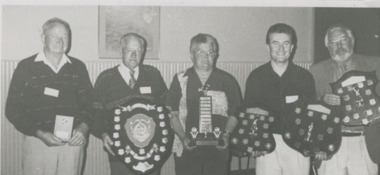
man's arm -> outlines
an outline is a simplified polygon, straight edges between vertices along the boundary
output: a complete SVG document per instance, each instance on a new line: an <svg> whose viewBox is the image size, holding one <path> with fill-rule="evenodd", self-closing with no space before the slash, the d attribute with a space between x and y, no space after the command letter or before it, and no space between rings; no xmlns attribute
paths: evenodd
<svg viewBox="0 0 380 175"><path fill-rule="evenodd" d="M228 117L222 137L223 141L224 141L224 145L218 145L216 149L223 150L229 147L229 138L232 131L234 130L238 123L238 119L235 116L238 114L241 107L242 101L242 97L240 88L235 78L233 76L231 81L229 81L229 86L231 87L227 87L228 108Z"/></svg>
<svg viewBox="0 0 380 175"><path fill-rule="evenodd" d="M180 122L179 115L178 116L179 112L177 111L173 111L170 113L171 117L171 124L173 129L176 134L180 139L182 141L183 145L186 150L192 150L197 147L195 146L190 146L191 139L187 136Z"/></svg>
<svg viewBox="0 0 380 175"><path fill-rule="evenodd" d="M103 145L110 154L115 155L110 146L114 144L107 132L109 125L107 118L106 98L107 96L106 91L108 83L106 74L102 73L98 76L98 77L95 83L94 88L94 97L93 101L94 117L94 121L92 126L91 127L91 133L96 137L101 139L103 143Z"/></svg>
<svg viewBox="0 0 380 175"><path fill-rule="evenodd" d="M89 131L89 128L92 124L94 119L93 118L92 101L93 103L93 90L92 86L87 70L85 66L81 61L79 67L79 72L80 80L78 92L79 108L79 117L81 122L73 131L73 135L71 139L69 140L69 144L73 146L78 146L86 143Z"/></svg>
<svg viewBox="0 0 380 175"><path fill-rule="evenodd" d="M181 87L178 78L178 74L174 76L174 77L169 90L168 93L166 100L166 105L172 110L170 114L171 115L171 119L170 119L172 127L177 136L179 137L183 144L185 149L187 150L191 150L195 148L196 146L191 147L190 144L189 146L191 140L190 139L186 134L184 129L181 124L179 117L179 106L180 100L182 97Z"/></svg>
<svg viewBox="0 0 380 175"><path fill-rule="evenodd" d="M166 85L161 74L159 70L157 70L157 75L156 73L157 78L156 76L158 83L158 88L157 86L158 92L157 96L158 95L159 95L157 99L158 100L161 102L165 102L166 100L168 90Z"/></svg>
<svg viewBox="0 0 380 175"><path fill-rule="evenodd" d="M37 125L33 121L31 116L29 116L26 107L25 96L25 91L27 80L28 74L27 69L21 61L15 70L10 84L9 89L8 95L5 108L5 114L8 119L14 126L17 130L26 135L31 136L35 136L38 129Z"/></svg>
<svg viewBox="0 0 380 175"><path fill-rule="evenodd" d="M246 108L258 107L262 107L263 106L259 105L258 100L262 98L262 93L260 90L260 86L259 88L260 83L257 76L256 77L252 71L247 79L243 103L243 107Z"/></svg>

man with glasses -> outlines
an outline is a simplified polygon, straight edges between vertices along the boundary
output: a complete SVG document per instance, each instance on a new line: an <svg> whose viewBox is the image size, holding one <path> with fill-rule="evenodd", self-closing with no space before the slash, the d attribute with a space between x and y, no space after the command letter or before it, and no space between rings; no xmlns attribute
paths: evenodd
<svg viewBox="0 0 380 175"><path fill-rule="evenodd" d="M235 115L241 103L241 95L239 85L232 75L215 67L215 65L218 55L218 44L216 39L212 35L202 33L192 37L190 45L190 57L194 65L185 71L175 75L170 87L167 99L167 104L172 110L172 125L176 135L173 147L173 151L177 153L175 160L175 170L177 175L227 175L229 171L229 164L230 156L228 147L230 134L237 124L237 120ZM191 144L198 135L204 134L202 130L210 131L207 138L217 136L224 142L214 145L205 145ZM208 103L207 99L213 99ZM206 139L206 133L202 138ZM204 104L202 99L206 99ZM211 105L213 109L209 109Z"/></svg>

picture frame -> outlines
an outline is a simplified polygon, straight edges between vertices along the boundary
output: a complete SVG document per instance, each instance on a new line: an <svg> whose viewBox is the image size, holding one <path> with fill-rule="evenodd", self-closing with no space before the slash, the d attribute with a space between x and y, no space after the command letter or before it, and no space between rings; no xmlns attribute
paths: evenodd
<svg viewBox="0 0 380 175"><path fill-rule="evenodd" d="M99 6L99 58L104 59L112 59L121 58L120 45L120 39L125 33L133 32L138 34L145 38L147 44L145 56L145 59L153 59L151 60L159 59L160 27L160 8L157 6Z"/></svg>

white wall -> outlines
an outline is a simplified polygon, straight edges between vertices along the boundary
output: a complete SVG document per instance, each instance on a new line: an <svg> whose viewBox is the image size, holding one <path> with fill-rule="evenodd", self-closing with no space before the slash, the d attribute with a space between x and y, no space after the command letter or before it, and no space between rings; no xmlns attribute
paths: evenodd
<svg viewBox="0 0 380 175"><path fill-rule="evenodd" d="M268 52L265 46L265 38L266 32L270 25L280 22L288 23L294 27L297 33L299 42L299 46L295 56L295 61L311 61L313 44L313 8L282 8L260 7L161 7L160 36L160 60L169 61L189 61L189 55L188 50L191 37L198 33L209 33L215 36L218 40L220 44L220 56L219 61L256 61L268 60ZM72 45L70 55L85 60L98 60L98 6L3 6L2 45L2 59L9 60L19 60L29 56L41 50L42 46L40 38L40 28L45 21L53 17L59 17L69 22L71 26L73 35Z"/></svg>
<svg viewBox="0 0 380 175"><path fill-rule="evenodd" d="M58 17L64 19L70 24L72 32L72 45L70 55L77 57L83 60L91 60L99 58L97 50L98 46L98 40L97 36L98 30L98 6L3 6L3 11L2 18L3 22L2 29L2 59L20 60L38 52L42 50L42 43L40 38L41 28L44 22L53 17Z"/></svg>
<svg viewBox="0 0 380 175"><path fill-rule="evenodd" d="M199 33L209 33L213 35L218 39L220 47L220 54L219 61L241 61L268 60L269 54L266 47L265 40L266 33L269 27L274 24L279 22L289 24L294 27L297 33L299 44L295 57L295 61L310 61L312 57L313 39L313 8L292 8L248 7L166 7L161 9L161 57L170 60L178 60L189 59L189 45L191 37Z"/></svg>

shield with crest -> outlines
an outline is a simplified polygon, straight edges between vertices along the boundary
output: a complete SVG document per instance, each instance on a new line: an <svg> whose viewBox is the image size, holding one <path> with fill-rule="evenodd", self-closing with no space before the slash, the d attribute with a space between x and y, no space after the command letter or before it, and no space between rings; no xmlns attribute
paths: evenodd
<svg viewBox="0 0 380 175"><path fill-rule="evenodd" d="M284 124L284 131L282 135L283 139L287 145L305 156L311 156L320 151L325 152L329 156L335 154L339 149L341 142L341 116L339 110L322 104L317 102L312 102L305 99L299 99L296 101L286 105L285 109L283 110L281 114Z"/></svg>
<svg viewBox="0 0 380 175"><path fill-rule="evenodd" d="M370 72L366 72L353 70L346 73L337 81L331 84L333 91L333 93L339 95L341 98L341 103L344 110L345 115L343 119L343 124L349 126L368 125L372 123L378 123L380 118L380 101L378 96L375 91L375 87L378 82L375 71Z"/></svg>
<svg viewBox="0 0 380 175"><path fill-rule="evenodd" d="M174 137L174 133L171 128L170 124L170 120L168 116L168 110L162 105L157 104L146 98L142 97L137 97L131 99L123 105L116 107L113 111L112 129L111 138L113 141L112 149L118 159L122 162L133 172L137 174L149 174L162 166L162 165L170 155Z"/></svg>
<svg viewBox="0 0 380 175"><path fill-rule="evenodd" d="M231 146L239 151L251 153L255 151L265 151L269 153L273 151L276 145L272 133L272 127L275 121L275 117L271 115L268 111L263 110L259 108L253 108L254 110L249 109L244 112L240 113L238 118L239 122L236 128L231 135Z"/></svg>

